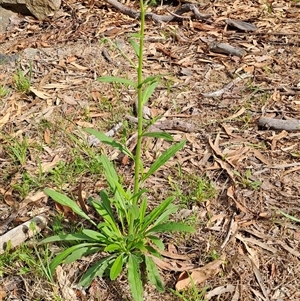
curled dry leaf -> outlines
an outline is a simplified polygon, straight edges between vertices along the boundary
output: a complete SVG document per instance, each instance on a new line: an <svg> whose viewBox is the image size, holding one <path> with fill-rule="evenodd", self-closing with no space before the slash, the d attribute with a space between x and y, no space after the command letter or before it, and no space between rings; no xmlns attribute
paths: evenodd
<svg viewBox="0 0 300 301"><path fill-rule="evenodd" d="M225 259L225 256L221 256L220 258L209 263L203 267L195 269L192 270L190 274L186 271L185 271L179 275L178 281L175 286L177 291L181 291L189 287L193 284L197 284L201 283L210 278L215 276L216 275L221 271L221 267Z"/></svg>

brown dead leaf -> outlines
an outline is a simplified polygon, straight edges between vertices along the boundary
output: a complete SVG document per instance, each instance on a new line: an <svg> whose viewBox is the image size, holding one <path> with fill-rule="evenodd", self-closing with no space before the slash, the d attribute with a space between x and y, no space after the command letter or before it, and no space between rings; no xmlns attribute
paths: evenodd
<svg viewBox="0 0 300 301"><path fill-rule="evenodd" d="M41 166L42 172L46 172L54 168L56 165L61 159L59 155L58 155L54 156L54 157L51 162L46 162L41 164Z"/></svg>
<svg viewBox="0 0 300 301"><path fill-rule="evenodd" d="M47 99L51 98L51 95L45 92L40 91L32 87L30 87L30 91L38 97L42 99Z"/></svg>
<svg viewBox="0 0 300 301"><path fill-rule="evenodd" d="M21 209L27 206L28 204L36 202L44 198L47 198L47 195L42 191L40 191L34 194L30 194L24 199L20 205L20 209Z"/></svg>
<svg viewBox="0 0 300 301"><path fill-rule="evenodd" d="M71 287L71 283L67 274L67 271L64 271L62 267L61 266L57 266L56 271L55 269L56 278L60 288L61 293L65 301L74 301L78 300L75 290L74 291Z"/></svg>
<svg viewBox="0 0 300 301"><path fill-rule="evenodd" d="M258 150L257 149L253 149L252 152L256 158L260 160L260 161L268 166L271 166L271 162Z"/></svg>
<svg viewBox="0 0 300 301"><path fill-rule="evenodd" d="M241 212L248 213L248 209L243 205L238 202L235 198L234 193L234 186L230 186L227 190L227 196L231 198L234 202L236 206Z"/></svg>
<svg viewBox="0 0 300 301"><path fill-rule="evenodd" d="M44 132L44 139L46 144L50 144L51 140L51 136L49 128L48 130L47 128Z"/></svg>
<svg viewBox="0 0 300 301"><path fill-rule="evenodd" d="M78 200L81 208L87 215L88 213L88 212L86 204L84 200L84 194L85 194L82 189L82 182L81 180L78 188Z"/></svg>
<svg viewBox="0 0 300 301"><path fill-rule="evenodd" d="M192 283L196 285L201 283L210 278L215 276L216 275L221 271L221 267L224 262L226 256L222 256L222 257L207 264L203 267L195 269L194 268L190 274L189 273L185 271L179 275L179 277L175 287L177 291L181 291L191 286L193 284Z"/></svg>
<svg viewBox="0 0 300 301"><path fill-rule="evenodd" d="M242 115L243 115L246 110L245 107L242 107L238 112L224 119L224 121L231 120L232 120Z"/></svg>
<svg viewBox="0 0 300 301"><path fill-rule="evenodd" d="M8 112L1 118L0 119L0 130L9 120L10 116L10 112Z"/></svg>
<svg viewBox="0 0 300 301"><path fill-rule="evenodd" d="M6 296L6 292L4 290L0 289L0 301L4 300L4 299Z"/></svg>
<svg viewBox="0 0 300 301"><path fill-rule="evenodd" d="M195 268L195 265L190 263L190 262L176 260L172 260L165 258L161 259L155 256L149 255L153 260L158 267L164 270L180 272L187 271L191 270Z"/></svg>

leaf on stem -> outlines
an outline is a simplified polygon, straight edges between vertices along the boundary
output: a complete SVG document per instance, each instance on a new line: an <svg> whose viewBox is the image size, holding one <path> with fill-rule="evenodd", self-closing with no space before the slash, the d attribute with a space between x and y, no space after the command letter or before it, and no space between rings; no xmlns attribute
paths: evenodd
<svg viewBox="0 0 300 301"><path fill-rule="evenodd" d="M149 170L142 178L142 182L143 182L148 178L155 172L163 165L172 157L173 157L175 153L181 149L185 144L185 140L182 141L172 146L168 149L162 153L162 154L151 166Z"/></svg>
<svg viewBox="0 0 300 301"><path fill-rule="evenodd" d="M153 82L144 89L142 97L142 105L145 105L155 90L158 85L158 81L155 81Z"/></svg>
<svg viewBox="0 0 300 301"><path fill-rule="evenodd" d="M139 58L139 46L133 38L130 38L129 41L137 57Z"/></svg>
<svg viewBox="0 0 300 301"><path fill-rule="evenodd" d="M137 87L136 83L133 82L133 81L123 78L116 77L112 76L105 76L103 77L99 77L97 80L100 82L105 82L109 83L113 82L118 83L122 83L128 85L129 85L136 88Z"/></svg>
<svg viewBox="0 0 300 301"><path fill-rule="evenodd" d="M164 132L147 132L143 134L143 136L156 138L158 139L160 138L168 141L172 141L174 140L172 136L168 133Z"/></svg>
<svg viewBox="0 0 300 301"><path fill-rule="evenodd" d="M63 263L66 258L67 257L72 253L77 250L83 248L90 246L90 247L95 246L97 246L97 244L93 243L83 243L71 247L65 250L56 256L52 261L49 266L51 273L52 274L53 274L55 269L59 264Z"/></svg>
<svg viewBox="0 0 300 301"><path fill-rule="evenodd" d="M47 243L61 241L78 241L82 240L87 241L92 239L84 234L80 233L73 233L71 234L65 234L57 235L46 238L41 241L41 243Z"/></svg>
<svg viewBox="0 0 300 301"><path fill-rule="evenodd" d="M160 217L160 215L164 213L165 211L170 205L174 200L175 198L174 196L170 196L165 200L157 207L154 209L145 217L141 231L145 231L154 221Z"/></svg>
<svg viewBox="0 0 300 301"><path fill-rule="evenodd" d="M91 128L88 128L83 130L94 136L101 141L101 142L111 146L114 148L118 149L121 152L127 155L131 158L133 158L133 154L125 146L120 143L116 141L112 138L107 136L103 133Z"/></svg>

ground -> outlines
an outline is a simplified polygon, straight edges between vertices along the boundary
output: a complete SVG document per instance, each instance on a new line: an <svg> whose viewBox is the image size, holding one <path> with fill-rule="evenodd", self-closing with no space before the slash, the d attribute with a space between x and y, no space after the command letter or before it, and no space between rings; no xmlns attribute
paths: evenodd
<svg viewBox="0 0 300 301"><path fill-rule="evenodd" d="M166 286L166 293L157 293L148 283L145 287L145 300L300 300L300 223L300 134L297 128L293 131L276 130L258 125L261 116L281 120L300 119L300 24L299 1L225 1L198 4L198 8L203 13L212 15L205 21L196 20L188 12L183 19L159 24L147 19L145 37L144 76L162 75L158 87L146 105L151 116L158 117L157 128L173 135L175 141L187 140L185 147L155 174L147 183L150 210L155 207L167 196L175 195L179 210L172 218L177 221L183 220L197 228L192 235L168 234L163 237L170 258L160 265L160 272ZM6 60L1 64L0 109L0 185L1 235L37 215L44 215L48 220L48 227L37 237L28 240L27 244L5 253L0 261L0 299L7 300L130 300L125 274L113 282L97 278L87 290L77 287L78 279L94 258L84 258L76 263L59 267L52 284L41 268L58 246L49 245L48 249L35 244L42 238L61 231L68 231L82 226L82 220L41 193L46 186L56 189L76 198L79 189L85 199L98 193L106 184L97 157L99 153L106 153L116 164L122 183L129 188L133 185L133 163L114 150L103 145L89 146L89 136L81 129L92 128L108 132L121 122L123 126L113 137L134 150L135 142L131 138L137 129L134 120L135 90L121 84L102 83L96 80L101 76L112 75L136 80L136 73L130 62L136 62L136 57L129 43L130 39L139 29L139 20L130 18L103 2L80 2L73 0L64 3L61 11L49 20L39 21L20 15L11 19L11 24L1 36L0 52ZM146 168L172 143L148 138L143 145L143 158ZM188 270L189 264L194 266L190 272L195 285L179 294L173 293L181 271ZM241 56L215 53L210 45L214 42L226 43L243 50ZM244 21L257 26L255 31L241 31L226 24L227 19ZM159 14L169 14L179 3L159 4L148 9ZM201 278L195 271L202 267L209 276ZM138 9L138 3L126 2L128 6ZM293 216L298 222L283 216L282 212ZM187 256L180 262L177 255ZM208 265L216 260L216 266Z"/></svg>

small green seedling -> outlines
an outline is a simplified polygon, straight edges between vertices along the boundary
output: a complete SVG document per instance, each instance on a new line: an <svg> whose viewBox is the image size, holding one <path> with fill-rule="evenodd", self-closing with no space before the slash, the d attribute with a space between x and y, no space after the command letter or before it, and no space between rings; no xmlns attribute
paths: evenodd
<svg viewBox="0 0 300 301"><path fill-rule="evenodd" d="M16 74L14 75L15 87L18 91L25 94L30 92L31 80L32 73L30 68L29 74L29 78L27 78L22 70L18 70Z"/></svg>

